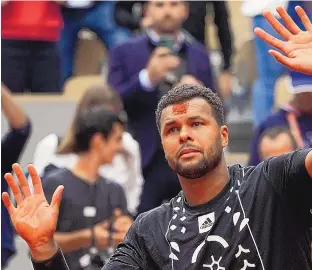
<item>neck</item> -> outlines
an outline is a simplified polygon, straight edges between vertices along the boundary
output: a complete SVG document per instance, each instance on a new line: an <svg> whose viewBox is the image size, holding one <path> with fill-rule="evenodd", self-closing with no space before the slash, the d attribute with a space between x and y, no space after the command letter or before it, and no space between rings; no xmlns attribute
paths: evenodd
<svg viewBox="0 0 312 270"><path fill-rule="evenodd" d="M89 153L78 154L78 159L76 163L72 169L72 171L74 174L88 182L93 183L98 179L98 170L101 164L99 162L98 158L95 156Z"/></svg>
<svg viewBox="0 0 312 270"><path fill-rule="evenodd" d="M227 166L225 161L224 154L219 165L213 170L204 176L200 178L196 179L186 179L180 176L179 177L180 183L188 204L194 206L203 204L209 201L219 194L228 182L229 180Z"/></svg>
<svg viewBox="0 0 312 270"><path fill-rule="evenodd" d="M161 31L155 28L150 29L158 36L160 37L161 35L168 34L172 34L174 37L176 43L178 41L178 37L180 30L177 30L171 33L164 33Z"/></svg>

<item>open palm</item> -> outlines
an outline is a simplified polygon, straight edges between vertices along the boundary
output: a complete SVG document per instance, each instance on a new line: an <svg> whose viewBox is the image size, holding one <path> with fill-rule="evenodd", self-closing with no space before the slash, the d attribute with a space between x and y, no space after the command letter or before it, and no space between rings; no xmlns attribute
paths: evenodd
<svg viewBox="0 0 312 270"><path fill-rule="evenodd" d="M296 11L302 22L306 30L307 31L302 31L291 18L283 7L279 7L276 9L283 20L287 28L286 28L273 16L271 12L264 12L264 16L280 36L286 40L284 41L280 40L272 36L260 28L255 28L255 34L272 46L284 53L284 55L276 50L270 50L269 53L278 61L293 70L312 75L312 24L304 10L301 7L297 6Z"/></svg>
<svg viewBox="0 0 312 270"><path fill-rule="evenodd" d="M10 200L8 193L3 193L2 197L5 205L10 215L13 224L17 232L27 243L31 249L37 249L52 241L56 226L62 194L63 186L58 187L55 192L52 199L51 205L49 205L44 195L40 178L32 164L27 167L33 183L34 189L34 194L32 195L26 178L20 165L14 164L12 167L15 174L18 180L19 186L15 181L11 173L8 173L4 176L14 195L18 207L15 207Z"/></svg>

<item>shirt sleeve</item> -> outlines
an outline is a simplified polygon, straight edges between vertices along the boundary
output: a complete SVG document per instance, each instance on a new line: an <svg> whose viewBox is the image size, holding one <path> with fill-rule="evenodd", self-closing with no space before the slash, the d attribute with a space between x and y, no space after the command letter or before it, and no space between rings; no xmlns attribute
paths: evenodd
<svg viewBox="0 0 312 270"><path fill-rule="evenodd" d="M70 270L68 266L62 253L61 249L59 249L57 253L51 258L48 260L40 262L34 261L32 258L32 262L34 269L35 270Z"/></svg>
<svg viewBox="0 0 312 270"><path fill-rule="evenodd" d="M301 218L304 225L309 227L312 226L312 180L307 171L305 164L306 157L312 149L301 149L278 157L272 158L264 162L264 167L265 173L275 189L287 203L292 211L297 214L295 215Z"/></svg>
<svg viewBox="0 0 312 270"><path fill-rule="evenodd" d="M141 213L135 221L130 228L125 238L123 243L118 246L114 253L111 257L108 263L104 266L103 270L117 270L121 269L128 270L138 270L149 269L146 262L147 258L144 246L144 240L140 237L139 228L140 221L142 217Z"/></svg>

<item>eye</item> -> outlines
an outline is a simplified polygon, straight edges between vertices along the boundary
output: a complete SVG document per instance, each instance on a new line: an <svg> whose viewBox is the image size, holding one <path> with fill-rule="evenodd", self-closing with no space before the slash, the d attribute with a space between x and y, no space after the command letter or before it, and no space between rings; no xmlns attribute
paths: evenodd
<svg viewBox="0 0 312 270"><path fill-rule="evenodd" d="M193 122L192 125L192 127L197 127L203 124L200 122Z"/></svg>
<svg viewBox="0 0 312 270"><path fill-rule="evenodd" d="M168 134L173 133L178 131L178 128L176 127L172 127L168 130Z"/></svg>

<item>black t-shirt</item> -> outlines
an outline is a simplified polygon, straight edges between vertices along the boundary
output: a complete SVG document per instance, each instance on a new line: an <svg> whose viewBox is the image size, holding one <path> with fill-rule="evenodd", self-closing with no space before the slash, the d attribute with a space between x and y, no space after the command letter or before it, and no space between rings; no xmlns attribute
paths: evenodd
<svg viewBox="0 0 312 270"><path fill-rule="evenodd" d="M93 184L88 183L82 179L76 176L71 171L62 168L51 171L43 180L43 188L48 201L50 203L54 192L59 185L64 185L64 189L62 199L56 231L59 232L72 232L90 227L96 224L112 217L114 209L119 208L127 213L127 208L125 195L122 187L118 184L101 177ZM81 249L65 254L65 258L69 266L73 270L78 270L82 269L83 262L89 253L89 249ZM91 213L95 211L95 216Z"/></svg>
<svg viewBox="0 0 312 270"><path fill-rule="evenodd" d="M230 181L218 196L207 203L199 206L190 206L186 203L183 192L166 204L139 216L130 229L123 244L120 245L104 269L202 269L223 270L228 269L305 270L312 269L308 229L312 224L312 180L305 167L305 159L309 150L299 150L295 152L268 160L255 167L243 167L236 165L229 167Z"/></svg>

